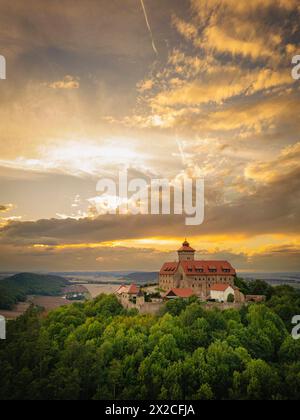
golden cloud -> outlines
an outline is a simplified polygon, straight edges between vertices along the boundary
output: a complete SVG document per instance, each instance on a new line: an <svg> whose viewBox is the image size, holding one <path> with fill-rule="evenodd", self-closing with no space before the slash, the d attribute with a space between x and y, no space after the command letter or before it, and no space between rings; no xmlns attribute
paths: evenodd
<svg viewBox="0 0 300 420"><path fill-rule="evenodd" d="M274 159L270 160L266 162L257 162L249 164L245 170L245 174L246 178L249 178L258 182L262 182L267 183L273 182L295 171L300 168L300 142L285 148L280 152L279 156Z"/></svg>
<svg viewBox="0 0 300 420"><path fill-rule="evenodd" d="M79 89L80 85L80 80L78 77L74 77L70 75L66 75L63 79L64 80L56 81L47 85L49 87L53 89L59 89L68 90Z"/></svg>
<svg viewBox="0 0 300 420"><path fill-rule="evenodd" d="M193 24L189 22L187 22L181 19L174 15L173 19L173 23L174 25L177 29L179 33L187 39L192 40L192 39L196 39L198 35L198 31L197 27Z"/></svg>
<svg viewBox="0 0 300 420"><path fill-rule="evenodd" d="M194 34L190 35L189 29L182 24L178 29L185 37L193 40L195 45L207 50L214 50L221 53L227 53L234 56L238 55L255 60L259 60L266 59L270 62L279 62L282 58L281 52L284 41L284 36L285 26L276 25L276 18L273 23L266 16L271 12L276 16L287 14L293 11L295 12L295 18L300 11L299 2L296 0L268 0L264 1L258 0L251 1L243 0L239 1L231 0L225 0L220 2L219 0L191 0L192 5L194 12L194 22L203 29L197 38Z"/></svg>
<svg viewBox="0 0 300 420"><path fill-rule="evenodd" d="M154 84L153 80L149 79L138 83L137 86L138 91L142 93L146 91L148 91L152 89L154 85Z"/></svg>
<svg viewBox="0 0 300 420"><path fill-rule="evenodd" d="M269 57L274 57L276 54L273 47L275 43L272 43L272 47L267 45L267 44L262 38L250 38L248 32L246 32L246 36L242 40L241 33L238 38L235 34L230 33L229 29L217 25L206 28L205 32L205 39L199 43L199 46L215 49L220 52L227 52L233 55L240 55L252 57L254 60L264 56ZM276 44L278 44L280 40L276 39ZM237 30L236 25L233 30Z"/></svg>
<svg viewBox="0 0 300 420"><path fill-rule="evenodd" d="M6 213L11 211L17 207L15 205L10 203L11 204L4 204L0 205L0 213Z"/></svg>
<svg viewBox="0 0 300 420"><path fill-rule="evenodd" d="M273 8L284 9L290 11L299 9L299 4L298 0L250 0L252 1L245 0L241 0L237 2L236 0L222 0L222 3L218 0L191 0L192 6L195 11L201 16L205 16L209 13L214 10L220 13L225 10L238 14L243 15L246 13L252 13L257 11L257 9L265 10L269 8Z"/></svg>
<svg viewBox="0 0 300 420"><path fill-rule="evenodd" d="M256 93L258 91L294 83L288 71L279 72L268 69L264 69L256 71L246 71L234 66L222 66L202 75L202 80L184 83L178 88L169 89L160 93L150 100L151 107L155 109L162 106L175 106L179 105L186 106L203 104L209 102L221 103L225 100L244 93L247 95Z"/></svg>

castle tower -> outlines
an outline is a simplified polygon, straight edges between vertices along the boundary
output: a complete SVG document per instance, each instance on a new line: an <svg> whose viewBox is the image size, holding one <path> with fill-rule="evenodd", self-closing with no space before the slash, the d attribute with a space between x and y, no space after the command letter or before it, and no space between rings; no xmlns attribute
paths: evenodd
<svg viewBox="0 0 300 420"><path fill-rule="evenodd" d="M186 239L185 241L182 245L182 246L178 251L179 262L180 261L194 261L195 259L195 252L196 252L193 248L192 249Z"/></svg>

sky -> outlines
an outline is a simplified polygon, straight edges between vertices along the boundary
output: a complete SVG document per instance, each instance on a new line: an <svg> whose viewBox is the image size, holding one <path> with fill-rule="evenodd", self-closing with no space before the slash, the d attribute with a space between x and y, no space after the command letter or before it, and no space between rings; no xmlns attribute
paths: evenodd
<svg viewBox="0 0 300 420"><path fill-rule="evenodd" d="M300 6L298 0L101 0L38 0L2 0L0 7L0 52L7 62L7 79L0 81L0 267L1 271L158 270L165 260L175 261L177 251L186 236L202 259L228 259L239 271L300 271L300 228L299 219L300 197L300 83L291 77L293 55L300 54ZM119 171L126 169L131 178L174 180L183 174L205 178L205 220L201 226L186 227L182 216L100 215L95 210L96 184L103 177L117 178Z"/></svg>

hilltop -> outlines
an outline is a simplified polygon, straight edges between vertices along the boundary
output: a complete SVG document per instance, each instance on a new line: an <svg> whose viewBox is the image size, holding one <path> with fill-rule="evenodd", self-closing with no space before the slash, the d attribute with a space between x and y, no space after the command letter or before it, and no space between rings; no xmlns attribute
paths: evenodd
<svg viewBox="0 0 300 420"><path fill-rule="evenodd" d="M160 315L140 315L134 310L125 310L114 295L100 295L96 299L61 307L46 315L40 308L32 307L21 317L7 324L7 340L0 342L0 400L133 400L300 400L300 365L299 361L300 341L293 339L291 332L294 327L291 322L293 315L300 312L300 293L286 285L274 289L265 304L252 304L239 309L230 309L222 312L214 308L209 311L196 299L169 301Z"/></svg>
<svg viewBox="0 0 300 420"><path fill-rule="evenodd" d="M19 302L25 301L28 295L33 295L56 296L61 294L62 290L69 282L65 279L59 276L35 274L31 273L20 273L2 280L0 284L0 309L8 310L12 309L13 305Z"/></svg>

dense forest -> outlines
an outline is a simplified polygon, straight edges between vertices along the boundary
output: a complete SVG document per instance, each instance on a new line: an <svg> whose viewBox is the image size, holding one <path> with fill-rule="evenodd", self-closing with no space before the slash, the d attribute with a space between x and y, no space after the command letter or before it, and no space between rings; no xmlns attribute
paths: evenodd
<svg viewBox="0 0 300 420"><path fill-rule="evenodd" d="M0 309L9 310L18 302L25 301L28 295L33 295L56 296L60 294L63 287L67 285L69 282L62 278L57 276L26 273L22 273L0 281Z"/></svg>
<svg viewBox="0 0 300 420"><path fill-rule="evenodd" d="M138 315L136 311L125 311L114 296L102 295L95 300L59 308L45 317L41 309L32 307L20 319L8 323L8 339L0 343L0 399L79 399L83 400L92 399L196 399L203 400L226 399L300 399L300 340L294 340L291 335L291 319L296 314L300 314L300 295L291 287L273 288L267 304L252 304L239 310L232 309L222 312L216 309L208 311L194 297L188 301L181 300L169 302L161 316ZM260 287L270 287L260 283Z"/></svg>

